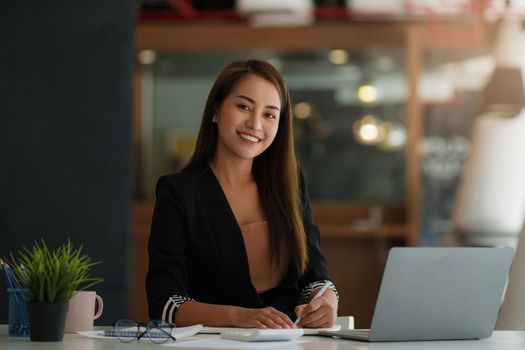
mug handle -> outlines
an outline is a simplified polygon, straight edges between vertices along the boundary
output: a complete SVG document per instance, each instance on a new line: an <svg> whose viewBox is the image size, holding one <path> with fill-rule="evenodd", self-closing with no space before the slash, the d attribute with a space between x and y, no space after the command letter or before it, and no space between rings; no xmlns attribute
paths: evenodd
<svg viewBox="0 0 525 350"><path fill-rule="evenodd" d="M98 295L96 295L96 303L98 303L98 309L96 314L95 314L93 319L95 320L99 318L101 315L103 311L103 299Z"/></svg>

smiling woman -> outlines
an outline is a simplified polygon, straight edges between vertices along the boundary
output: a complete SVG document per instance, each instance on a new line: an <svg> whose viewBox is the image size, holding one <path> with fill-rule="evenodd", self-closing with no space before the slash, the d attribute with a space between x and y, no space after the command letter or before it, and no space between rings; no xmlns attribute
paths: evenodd
<svg viewBox="0 0 525 350"><path fill-rule="evenodd" d="M224 101L215 114L214 119L217 124L219 134L218 141L217 157L224 157L221 161L229 162L228 157L241 158L249 162L266 150L272 143L277 133L279 122L280 99L279 92L273 84L257 75L251 74L243 78L236 86L232 92Z"/></svg>
<svg viewBox="0 0 525 350"><path fill-rule="evenodd" d="M297 165L293 142L290 97L284 80L274 67L264 61L252 60L235 62L224 68L214 83L207 100L194 154L181 173L161 177L158 182L149 246L149 269L146 283L150 317L182 325L202 323L211 326L228 326L270 328L295 328L293 320L300 316L299 327L324 327L333 325L337 314L338 295L328 276L325 259L320 248L319 230L313 223L309 200L302 175ZM330 287L318 298L312 299L319 287L327 283Z"/></svg>

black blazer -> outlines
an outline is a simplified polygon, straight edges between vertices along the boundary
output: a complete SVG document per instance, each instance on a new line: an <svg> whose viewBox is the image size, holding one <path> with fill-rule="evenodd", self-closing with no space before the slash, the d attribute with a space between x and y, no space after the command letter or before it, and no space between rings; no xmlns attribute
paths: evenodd
<svg viewBox="0 0 525 350"><path fill-rule="evenodd" d="M301 173L301 186L304 226L307 237L309 253L309 265L306 273L300 278L290 269L279 286L269 291L259 294L252 285L244 242L240 228L218 181L210 168L201 169L188 171L161 177L158 182L156 192L157 197L153 216L148 248L149 254L149 268L146 280L146 286L150 319L160 319L164 308L170 296L175 295L187 296L199 302L255 308L272 306L288 314L291 319L295 319L294 307L304 302L300 298L300 292L307 283L329 279L325 259L321 251L319 229L313 222L309 199Z"/></svg>

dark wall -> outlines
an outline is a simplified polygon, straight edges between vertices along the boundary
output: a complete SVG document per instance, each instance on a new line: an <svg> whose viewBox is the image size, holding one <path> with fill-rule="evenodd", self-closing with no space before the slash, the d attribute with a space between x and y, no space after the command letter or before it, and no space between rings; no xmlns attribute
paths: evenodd
<svg viewBox="0 0 525 350"><path fill-rule="evenodd" d="M93 288L105 299L105 312L96 324L108 324L128 314L128 254L130 222L130 154L132 35L133 15L132 2L128 0L63 0L59 1L3 1L0 7L0 257L25 245L31 245L34 239L44 238L49 245L55 247L70 238L75 245L83 244L85 253L104 263L94 269L94 273L105 278L105 282ZM7 322L7 297L3 279L0 283L0 323Z"/></svg>

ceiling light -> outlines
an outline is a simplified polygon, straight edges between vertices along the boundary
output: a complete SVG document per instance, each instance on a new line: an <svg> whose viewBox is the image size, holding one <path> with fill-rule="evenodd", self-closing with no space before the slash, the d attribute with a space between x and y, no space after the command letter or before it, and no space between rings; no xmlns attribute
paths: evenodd
<svg viewBox="0 0 525 350"><path fill-rule="evenodd" d="M385 131L381 124L373 115L366 115L355 122L353 126L353 130L356 141L362 144L369 145L374 145L380 143L384 140L385 136Z"/></svg>
<svg viewBox="0 0 525 350"><path fill-rule="evenodd" d="M329 52L329 59L332 64L336 65L340 65L348 63L349 59L349 56L347 51L346 50L338 49L334 49Z"/></svg>
<svg viewBox="0 0 525 350"><path fill-rule="evenodd" d="M382 126L385 131L385 137L383 141L379 144L379 148L383 150L392 151L401 149L405 145L407 138L405 127L399 123L383 122Z"/></svg>
<svg viewBox="0 0 525 350"><path fill-rule="evenodd" d="M368 84L364 84L359 87L357 91L357 96L360 101L364 103L371 103L376 101L378 96L377 89L372 85Z"/></svg>
<svg viewBox="0 0 525 350"><path fill-rule="evenodd" d="M151 64L155 62L157 58L156 52L153 50L141 50L138 54L138 61L142 64L147 65Z"/></svg>
<svg viewBox="0 0 525 350"><path fill-rule="evenodd" d="M312 109L310 104L305 102L300 102L296 104L295 105L293 109L294 116L299 119L305 119L309 117L311 115Z"/></svg>

